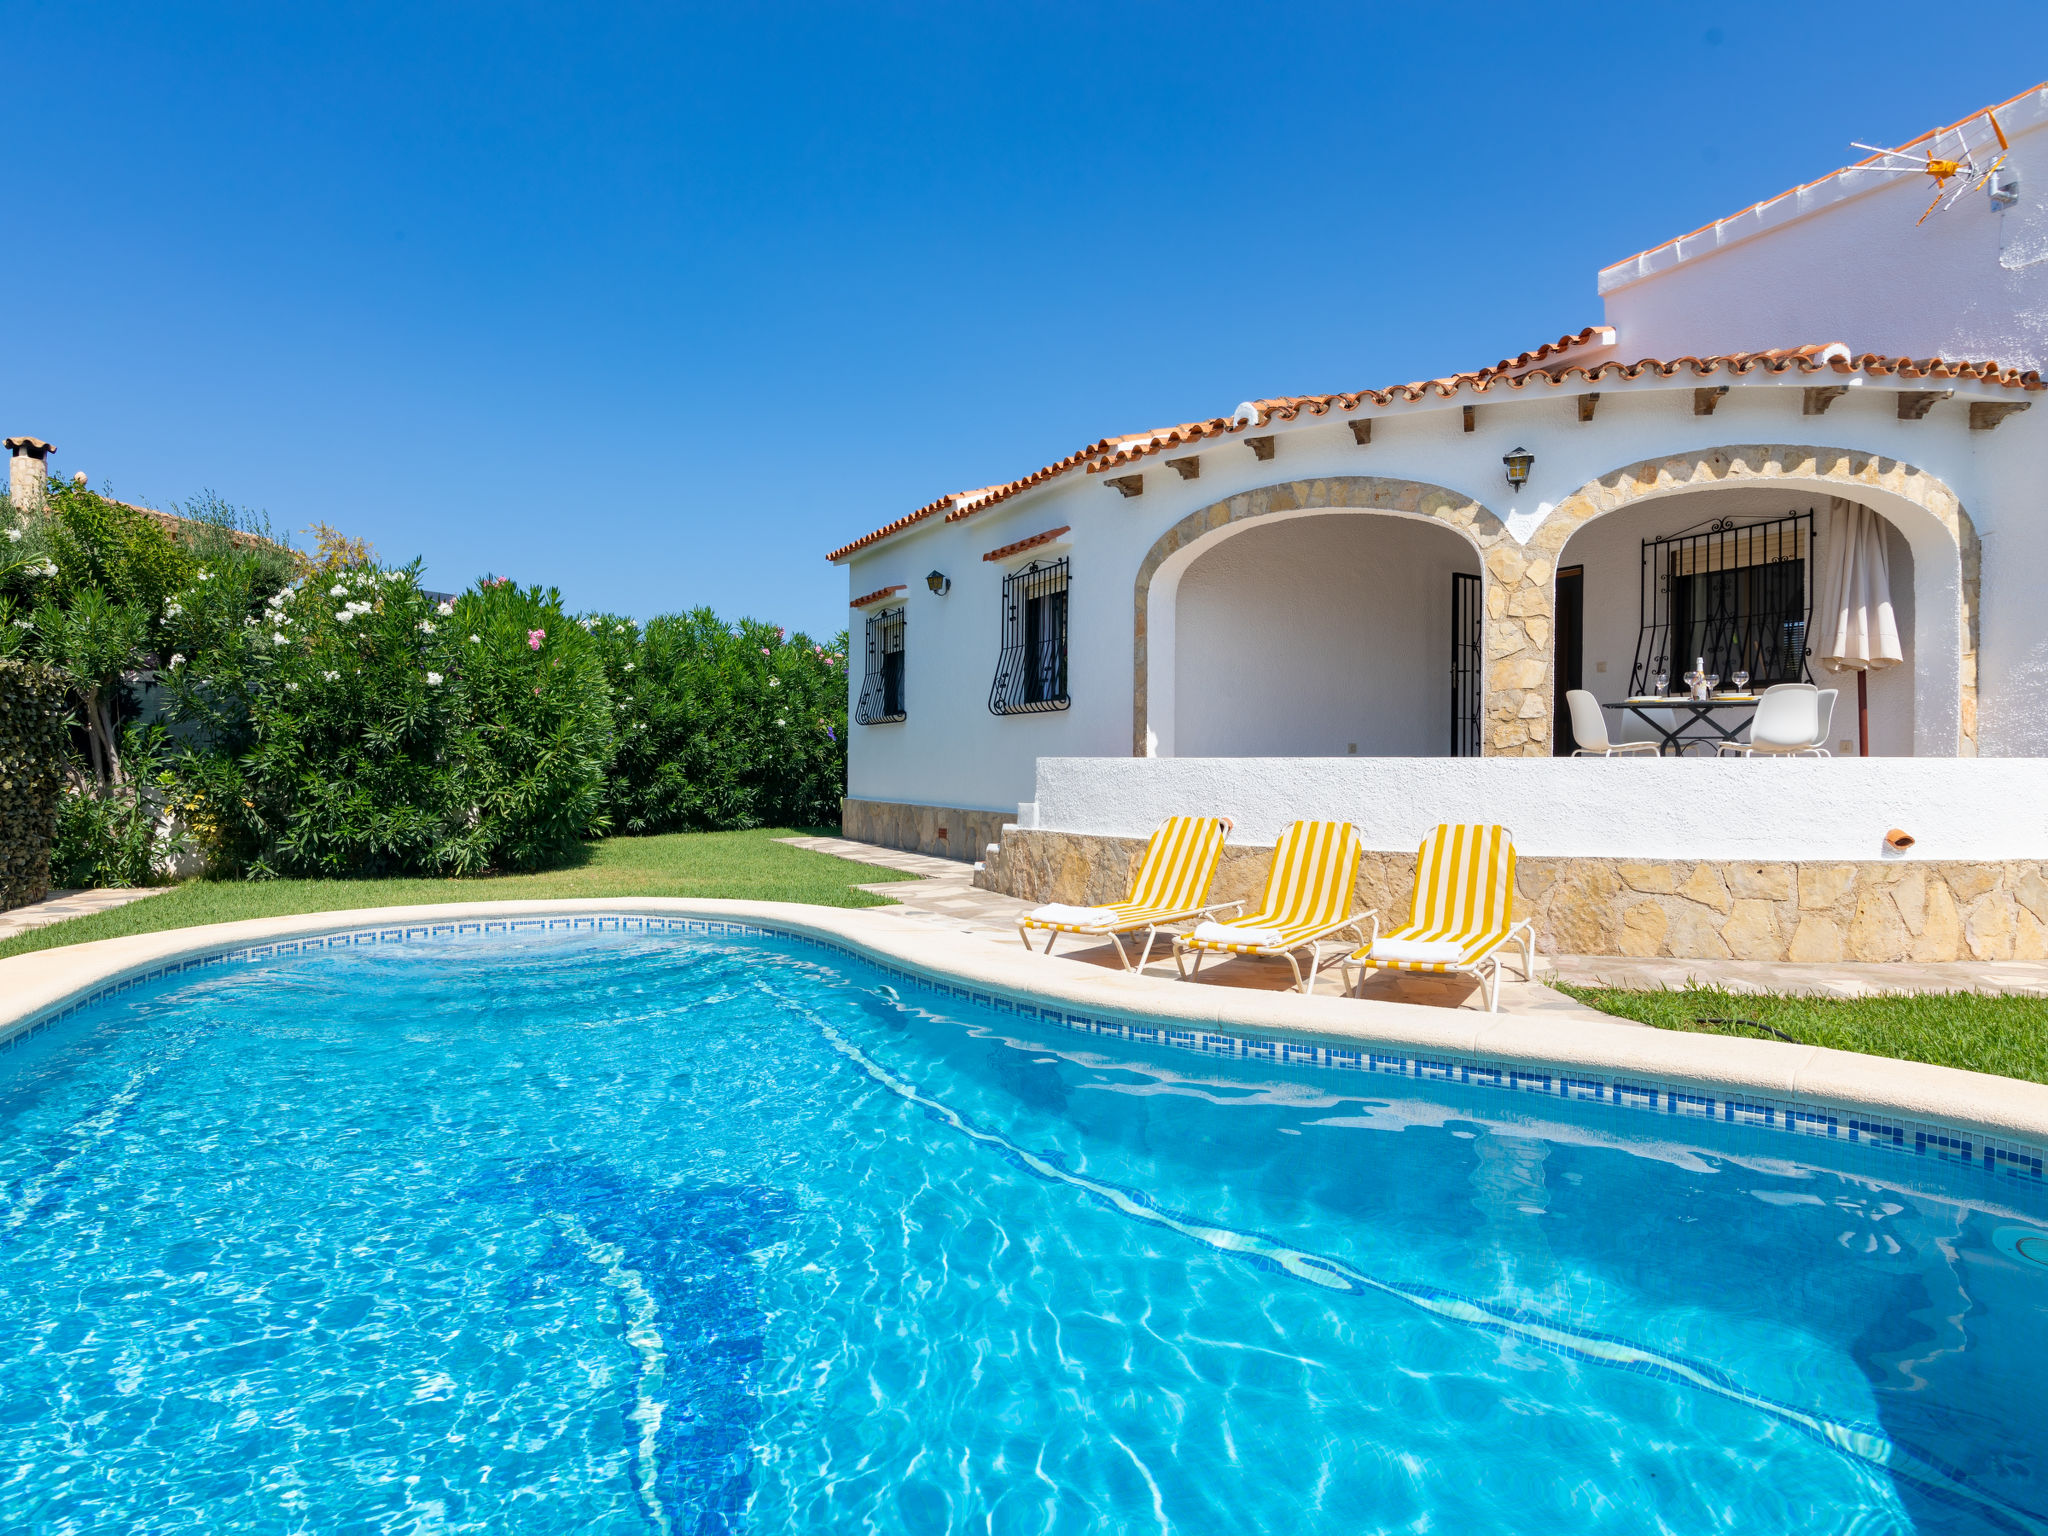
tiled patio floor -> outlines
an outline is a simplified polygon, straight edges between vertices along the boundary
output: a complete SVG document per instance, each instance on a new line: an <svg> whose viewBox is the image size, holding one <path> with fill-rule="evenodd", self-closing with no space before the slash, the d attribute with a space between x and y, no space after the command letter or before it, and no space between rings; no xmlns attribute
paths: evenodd
<svg viewBox="0 0 2048 1536"><path fill-rule="evenodd" d="M1862 964L1649 959L1597 956L1537 955L1537 977L1584 986L1606 985L1638 990L1682 987L1690 983L1721 986L1733 991L1852 997L1886 993L1978 992L2048 995L2048 961ZM925 880L864 886L902 904L885 910L920 924L952 929L1014 948L1021 946L1014 919L1033 904L974 888L968 864L835 838L791 838L784 841L813 850L925 876ZM1477 984L1464 978L1381 974L1365 984L1367 996L1434 1006L1485 1007ZM1288 967L1282 961L1238 960L1204 967L1201 982L1278 991L1292 984ZM1539 980L1533 984L1503 979L1500 1008L1505 1012L1590 1014L1590 1010ZM1109 945L1065 949L1067 939L1055 956L1112 968L1119 964ZM1318 979L1317 992L1336 996L1342 989L1341 975L1332 961ZM1175 976L1170 949L1162 959L1156 950L1147 975Z"/></svg>
<svg viewBox="0 0 2048 1536"><path fill-rule="evenodd" d="M117 907L158 894L166 887L153 888L124 888L54 892L42 901L0 912L0 939L67 919Z"/></svg>
<svg viewBox="0 0 2048 1536"><path fill-rule="evenodd" d="M1036 904L974 888L969 864L834 838L805 837L782 840L811 850L927 876L917 882L888 882L862 887L902 904L881 910L922 925L951 930L1016 951L1024 946L1015 926L1016 918ZM1467 978L1383 974L1366 982L1366 997L1436 1006L1485 1008L1479 984ZM1514 981L1519 955L1505 970L1499 999L1502 1012L1608 1018L1543 984ZM1292 986L1292 975L1285 961L1242 958L1204 964L1199 983L1278 992ZM1108 943L1088 945L1069 936L1062 939L1052 963L1070 961L1119 970L1116 950ZM1341 995L1344 981L1337 960L1342 945L1331 945L1315 989L1320 995ZM1178 977L1169 944L1157 944L1144 973L1168 981ZM1537 956L1538 976L1544 975L1545 961Z"/></svg>

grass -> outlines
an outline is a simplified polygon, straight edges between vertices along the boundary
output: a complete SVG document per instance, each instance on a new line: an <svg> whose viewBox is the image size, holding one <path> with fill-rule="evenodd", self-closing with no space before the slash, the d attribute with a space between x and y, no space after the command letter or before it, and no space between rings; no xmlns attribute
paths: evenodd
<svg viewBox="0 0 2048 1536"><path fill-rule="evenodd" d="M2048 997L1955 993L1838 998L1732 993L1715 987L1644 991L1562 986L1558 989L1601 1011L1663 1028L1773 1038L1782 1034L1798 1042L2048 1083Z"/></svg>
<svg viewBox="0 0 2048 1536"><path fill-rule="evenodd" d="M786 828L613 839L588 845L586 859L577 866L536 874L467 879L287 880L256 882L194 880L122 907L53 924L0 941L0 957L69 944L210 923L355 908L467 901L658 896L778 900L842 907L890 905L888 899L853 887L917 877L787 846L773 840L793 834Z"/></svg>

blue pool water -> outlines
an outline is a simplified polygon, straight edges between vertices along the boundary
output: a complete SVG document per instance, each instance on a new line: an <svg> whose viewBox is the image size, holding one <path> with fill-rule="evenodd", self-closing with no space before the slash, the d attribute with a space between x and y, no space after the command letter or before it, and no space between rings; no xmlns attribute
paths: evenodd
<svg viewBox="0 0 2048 1536"><path fill-rule="evenodd" d="M947 998L797 940L608 932L429 939L217 965L106 999L0 1056L0 1531L1285 1533L2048 1532L2048 1197L2039 1181L1997 1168L1451 1083L1240 1061L1100 1039Z"/></svg>

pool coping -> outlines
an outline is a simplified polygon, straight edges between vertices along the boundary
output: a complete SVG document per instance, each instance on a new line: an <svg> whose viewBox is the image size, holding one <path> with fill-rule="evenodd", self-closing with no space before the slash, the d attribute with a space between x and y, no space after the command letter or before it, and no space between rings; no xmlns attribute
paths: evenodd
<svg viewBox="0 0 2048 1536"><path fill-rule="evenodd" d="M561 917L680 918L740 924L840 948L966 996L1094 1032L1143 1039L1133 1020L1196 1050L1274 1061L1305 1060L1427 1077L1445 1074L1513 1089L1524 1075L1549 1085L1559 1072L1608 1073L1699 1092L1669 1094L1668 1113L1699 1103L1769 1115L1780 1105L1787 1130L1850 1136L1879 1129L1845 1117L1874 1114L1920 1121L1916 1150L1941 1149L1955 1129L2023 1143L2028 1153L1996 1155L2040 1172L2048 1141L2048 1085L1814 1046L1657 1030L1632 1023L1483 1013L1385 1001L1264 992L1172 981L1007 952L970 936L919 928L881 912L763 901L623 897L573 900L495 901L344 910L189 927L60 947L0 959L0 1048L128 985L280 942L358 934L361 943L429 936L472 925ZM1277 1041L1276 1052L1246 1049L1243 1031Z"/></svg>

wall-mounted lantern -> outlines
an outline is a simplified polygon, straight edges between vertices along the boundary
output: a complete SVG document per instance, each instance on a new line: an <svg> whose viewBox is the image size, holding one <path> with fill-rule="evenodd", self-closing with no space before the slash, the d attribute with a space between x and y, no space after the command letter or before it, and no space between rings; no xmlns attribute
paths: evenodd
<svg viewBox="0 0 2048 1536"><path fill-rule="evenodd" d="M1506 477L1512 488L1518 491L1527 483L1534 460L1534 454L1522 447L1517 447L1503 457L1503 462L1506 467Z"/></svg>
<svg viewBox="0 0 2048 1536"><path fill-rule="evenodd" d="M934 570L926 576L926 582L929 589L934 595L942 596L948 594L951 585L950 578L938 570Z"/></svg>

